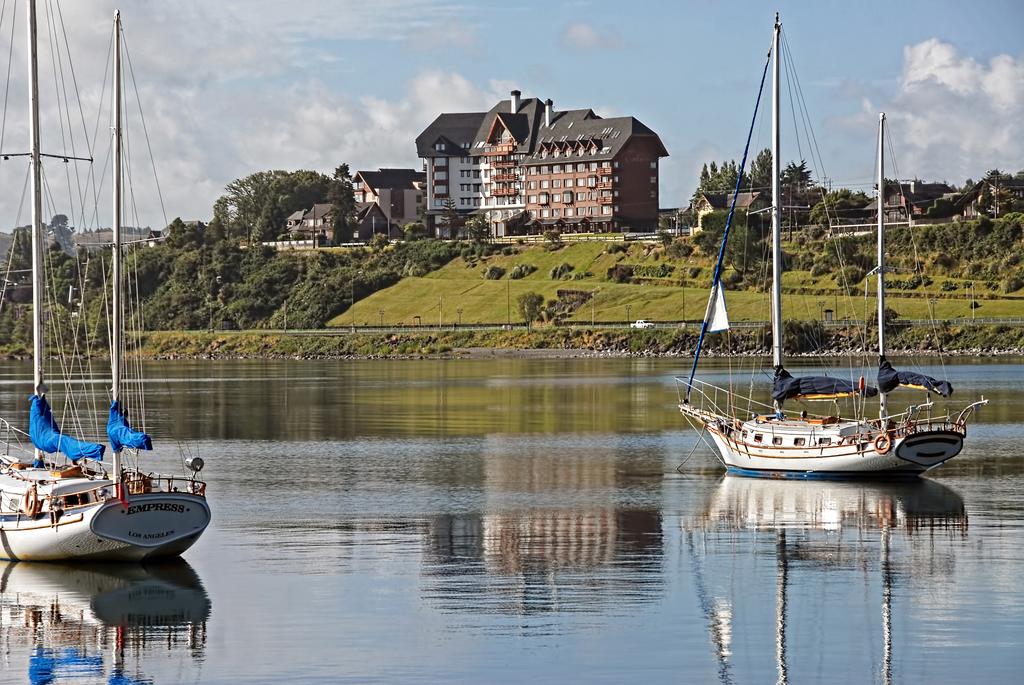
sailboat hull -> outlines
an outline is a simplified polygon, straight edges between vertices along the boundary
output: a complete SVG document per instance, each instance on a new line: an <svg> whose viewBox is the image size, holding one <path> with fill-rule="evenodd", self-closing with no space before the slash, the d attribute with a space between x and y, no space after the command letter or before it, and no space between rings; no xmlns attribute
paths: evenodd
<svg viewBox="0 0 1024 685"><path fill-rule="evenodd" d="M210 522L210 509L203 497L182 493L151 493L131 497L126 509L118 500L111 500L65 514L55 523L47 513L30 520L24 516L7 514L0 516L0 559L31 561L89 560L94 561L132 561L179 556L198 539Z"/></svg>

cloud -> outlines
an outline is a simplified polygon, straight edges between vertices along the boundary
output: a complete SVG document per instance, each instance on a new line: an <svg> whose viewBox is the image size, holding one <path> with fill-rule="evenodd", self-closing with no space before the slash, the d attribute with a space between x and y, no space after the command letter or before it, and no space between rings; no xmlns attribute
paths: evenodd
<svg viewBox="0 0 1024 685"><path fill-rule="evenodd" d="M1024 167L1024 56L998 55L985 64L961 54L955 46L934 38L904 48L902 74L896 95L882 105L892 123L892 137L901 166L900 174L956 181L977 176L994 167L1015 171ZM863 103L862 118L878 116L870 101Z"/></svg>
<svg viewBox="0 0 1024 685"><path fill-rule="evenodd" d="M589 23L577 22L568 25L562 32L562 43L568 48L584 52L602 49L618 49L622 45L618 37L610 33L602 33Z"/></svg>
<svg viewBox="0 0 1024 685"><path fill-rule="evenodd" d="M383 165L417 166L414 138L439 112L490 108L511 86L500 82L474 83L459 74L424 69L407 81L396 81L384 97L364 97L339 90L335 82L354 68L338 45L359 51L364 43L376 49L430 48L430 37L462 15L459 4L414 0L382 0L369 4L352 0L303 4L302 12L276 0L227 0L215 3L188 0L178 3L134 3L122 16L135 79L126 74L133 198L129 221L158 227L163 219L132 83L137 83L168 218L207 218L226 182L255 171L268 168L332 170L342 160L356 168ZM85 120L82 126L70 79L64 79L71 98L70 117L79 146L96 131L94 174L109 176L109 73L105 92L101 92L110 42L114 0L92 3L66 3L62 8ZM61 211L75 217L77 226L109 225L109 178L95 191L98 201L87 200L83 222L76 179L67 182L64 165L52 161L44 165L49 185L45 213ZM40 12L40 42L43 143L48 152L62 152L60 120L70 115L55 99L46 14ZM24 36L16 32L4 151L26 151L28 140L23 104L27 96ZM23 157L0 163L0 186L17 189L0 195L0 231L28 221L27 203L20 203L20 190L27 175ZM467 27L453 39L457 47L473 45L473 30Z"/></svg>

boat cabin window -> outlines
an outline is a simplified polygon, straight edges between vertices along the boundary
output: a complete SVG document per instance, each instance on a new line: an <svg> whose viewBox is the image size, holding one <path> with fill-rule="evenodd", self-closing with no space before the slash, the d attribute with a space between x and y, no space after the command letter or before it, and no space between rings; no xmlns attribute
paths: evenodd
<svg viewBox="0 0 1024 685"><path fill-rule="evenodd" d="M823 437L818 439L818 445L827 445L831 444L831 438L829 437Z"/></svg>
<svg viewBox="0 0 1024 685"><path fill-rule="evenodd" d="M754 435L754 442L758 442L759 443L763 441L763 434L758 433Z"/></svg>
<svg viewBox="0 0 1024 685"><path fill-rule="evenodd" d="M805 444L805 438L799 437L794 439L794 445L797 446L804 446Z"/></svg>
<svg viewBox="0 0 1024 685"><path fill-rule="evenodd" d="M773 445L782 445L783 441L782 437L780 436L774 436L772 442Z"/></svg>

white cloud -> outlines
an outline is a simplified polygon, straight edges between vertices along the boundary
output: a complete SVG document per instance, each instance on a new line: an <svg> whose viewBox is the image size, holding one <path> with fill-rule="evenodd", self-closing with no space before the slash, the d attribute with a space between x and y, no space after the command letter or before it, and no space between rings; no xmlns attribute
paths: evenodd
<svg viewBox="0 0 1024 685"><path fill-rule="evenodd" d="M616 49L621 46L621 41L611 33L598 31L592 24L580 22L570 24L563 30L562 37L563 44L568 47L580 51L592 51L600 49Z"/></svg>
<svg viewBox="0 0 1024 685"><path fill-rule="evenodd" d="M1024 168L1024 56L999 55L984 64L960 53L956 47L933 38L905 48L902 76L897 94L883 106L892 122L892 135L902 174L959 181L967 177L976 177L993 166L1014 171ZM863 117L877 115L866 102Z"/></svg>

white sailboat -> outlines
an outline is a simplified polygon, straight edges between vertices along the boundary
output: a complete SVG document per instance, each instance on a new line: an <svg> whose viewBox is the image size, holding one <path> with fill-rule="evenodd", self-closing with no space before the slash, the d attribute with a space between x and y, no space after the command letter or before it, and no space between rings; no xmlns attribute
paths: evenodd
<svg viewBox="0 0 1024 685"><path fill-rule="evenodd" d="M123 449L152 449L150 436L132 429L121 406L123 278L121 271L121 25L119 13L115 14L114 82L115 86L114 166L113 285L111 328L112 403L106 430L113 450L112 468L108 471L102 460L105 445L81 441L61 432L50 410L44 376L45 353L42 200L35 0L28 1L31 148L32 236L34 375L28 434L0 418L0 429L6 432L5 452L0 455L0 560L112 560L131 561L180 555L198 539L211 520L205 495L206 485L196 477L203 464L199 459L189 460L190 475L169 476L125 468L120 457ZM72 463L57 461L57 452L62 452Z"/></svg>
<svg viewBox="0 0 1024 685"><path fill-rule="evenodd" d="M771 232L772 276L771 325L774 378L771 406L694 379L705 334L728 328L721 274L727 225L690 378L678 380L681 385L679 409L683 415L701 426L701 434L708 434L728 471L744 475L783 478L914 476L946 462L961 452L968 420L987 400L981 399L964 407L956 416L932 414L931 393L947 396L953 392L950 384L918 373L895 371L885 356L884 182L883 148L885 116L880 114L878 158L878 313L879 389L865 385L863 376L858 383L827 376L793 377L784 367L783 347L780 162L779 79L781 24L776 16L771 54L772 82L772 182ZM879 419L839 417L837 403L835 413L814 415L802 410L795 417L784 412L784 401L832 401L852 397L869 397L880 395ZM894 414L888 412L886 394L900 386L923 389L930 395L927 401ZM746 157L745 153L734 195L739 193ZM739 418L740 406L747 410L748 418Z"/></svg>

